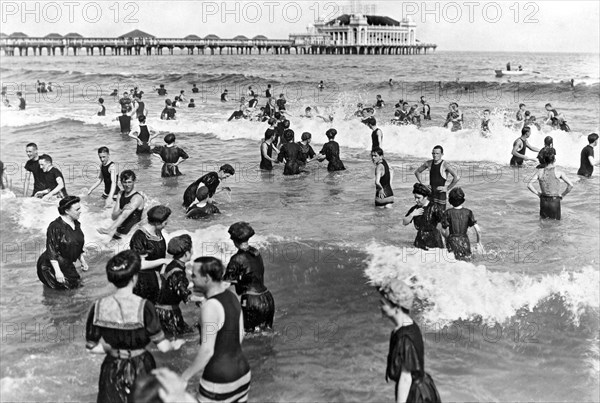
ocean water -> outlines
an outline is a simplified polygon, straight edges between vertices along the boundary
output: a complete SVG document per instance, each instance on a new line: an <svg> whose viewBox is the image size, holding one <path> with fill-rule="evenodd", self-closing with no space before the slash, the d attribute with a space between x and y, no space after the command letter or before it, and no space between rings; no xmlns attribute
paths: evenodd
<svg viewBox="0 0 600 403"><path fill-rule="evenodd" d="M235 252L226 230L234 221L249 221L257 231L252 244L261 248L266 264L265 282L277 301L274 333L248 337L243 344L253 371L252 401L391 401L394 385L384 383L386 357L392 324L381 316L373 281L396 276L410 281L417 297L416 319L426 339L426 366L445 401L598 401L600 368L599 311L600 182L597 175L586 181L576 177L580 151L600 122L598 55L525 54L440 52L425 56L277 56L25 57L3 58L0 77L14 106L16 90L25 91L28 107L25 113L3 108L0 117L0 155L12 186L0 196L2 225L1 317L2 325L0 384L3 401L94 401L102 357L85 353L85 320L92 301L113 291L103 271L107 259L129 243L111 247L94 229L111 221L98 190L82 200L82 223L90 266L81 289L61 293L43 288L36 275L35 262L45 247L45 228L57 216L56 205L22 197L26 143L37 142L41 153L49 153L63 172L69 194L84 195L98 175L97 147L108 146L119 169L134 169L138 175L137 188L147 196L148 205L165 204L174 209L166 231L168 237L190 232L194 241L194 256L215 255L226 261ZM457 262L444 251L420 252L411 247L417 231L400 221L412 204L413 171L428 157L435 144L444 145L446 159L457 166L467 201L481 228L485 253L476 256L472 263ZM304 131L312 132L315 152L325 141L325 130L335 126L347 172L329 174L324 163L310 163L308 172L293 178L283 177L280 165L270 175L258 171L259 145L267 124L243 121L225 122L236 106L218 101L223 88L236 95L251 85L263 93L269 83L276 94L285 93L296 138ZM521 102L541 121L547 101L566 115L572 133L534 129L530 142L541 147L545 135L553 135L558 165L576 185L562 203L562 222L539 221L537 199L525 187L535 165L516 170L507 167L513 142L519 130L503 124ZM178 143L192 157L180 166L184 177L161 180L159 159L135 155L135 142L118 132L118 103L109 95L116 87L120 93L135 86L143 90L151 128L176 134ZM394 170L395 203L393 209L375 209L369 128L350 118L357 102L373 103L379 93L388 104L375 115L384 134L385 157ZM180 201L188 183L228 162L238 171L223 184L233 190L215 197L222 214L207 220L184 220ZM399 98L416 103L422 94L432 106L432 119L421 128L390 126L389 121ZM165 101L151 90L162 82L172 97L183 90L196 100L196 109L178 108L177 121L158 120ZM182 372L196 354L198 337L192 334L180 352L164 354L152 350L158 364ZM459 103L465 115L465 129L454 134L440 127L453 100ZM510 62L537 73L511 78L496 78L493 71ZM298 117L309 104L334 117L333 124ZM492 109L492 135L483 138L478 131L482 112L486 108ZM35 92L36 79L60 85L44 97ZM106 98L107 117L95 117L97 97ZM197 308L185 305L184 315L189 323L197 321ZM320 79L326 83L324 92L315 88ZM202 91L191 95L192 82Z"/></svg>

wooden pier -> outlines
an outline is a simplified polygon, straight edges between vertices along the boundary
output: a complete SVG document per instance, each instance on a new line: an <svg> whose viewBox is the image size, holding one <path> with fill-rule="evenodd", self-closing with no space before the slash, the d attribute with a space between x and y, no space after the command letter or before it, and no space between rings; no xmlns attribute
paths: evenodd
<svg viewBox="0 0 600 403"><path fill-rule="evenodd" d="M396 55L423 54L436 49L437 45L431 44L399 45L379 44L353 45L337 43L337 41L327 41L317 44L311 44L292 39L269 39L263 36L258 36L252 39L241 36L230 39L222 39L212 34L204 38L193 35L183 38L157 38L138 30L116 38L87 38L75 33L65 35L51 34L44 37L29 37L22 33L14 33L10 35L0 34L0 56L42 56L71 55L75 56L86 55L92 56L97 55L107 56L112 55L173 55L175 49L179 49L179 53L204 55L263 54L364 55Z"/></svg>

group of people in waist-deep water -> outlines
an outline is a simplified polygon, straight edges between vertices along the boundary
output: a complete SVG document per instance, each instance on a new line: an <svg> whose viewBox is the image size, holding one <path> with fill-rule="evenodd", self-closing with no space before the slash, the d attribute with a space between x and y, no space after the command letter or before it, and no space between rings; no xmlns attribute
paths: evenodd
<svg viewBox="0 0 600 403"><path fill-rule="evenodd" d="M273 169L273 163L279 163L284 162L284 166L283 175L295 175L299 174L303 171L307 164L315 160L319 161L328 160L327 170L331 172L345 170L345 167L340 158L340 150L339 145L335 140L337 133L336 129L328 129L325 134L329 141L324 144L318 155L314 150L310 144L312 140L312 134L308 132L302 133L301 138L299 142L295 142L295 133L290 127L290 121L286 119L284 115L278 113L268 121L269 127L267 128L259 149L260 153L260 163L259 165L261 170L270 171Z"/></svg>
<svg viewBox="0 0 600 403"><path fill-rule="evenodd" d="M528 189L540 198L540 217L561 220L561 200L573 189L573 184L564 172L556 169L555 165L557 152L554 147L552 136L547 136L544 140L544 146L541 150L532 146L528 140L531 134L531 128L525 125L521 131L521 136L514 141L510 165L517 168L522 167L525 160L540 162L528 184ZM594 147L598 145L598 133L592 133L587 136L588 144L581 150L580 166L577 175L587 178L591 177L595 165L600 163L594 159ZM535 158L526 155L526 149L539 153ZM561 192L561 181L567 185L566 189ZM536 190L534 186L535 182L539 183L540 191Z"/></svg>
<svg viewBox="0 0 600 403"><path fill-rule="evenodd" d="M228 232L237 250L225 268L221 260L211 257L199 257L192 262L191 285L185 266L192 260L192 238L186 234L170 238L168 245L162 232L172 212L168 207L160 205L147 210L148 222L139 228L130 239L129 250L121 252L109 260L106 267L108 281L116 286L115 292L95 302L89 312L86 327L87 348L89 352L107 355L101 366L97 402L157 401L153 400L138 400L150 393L146 379L157 366L147 347L153 341L161 352L179 349L184 341L177 338L193 330L184 320L180 305L194 300L200 308L198 328L201 336L201 343L196 358L182 376L186 382L198 372L202 372L198 392L200 399L228 401L235 396L237 401L246 401L250 383L250 368L240 346L245 332L254 332L272 329L275 307L273 296L264 283L265 266L260 252L248 244L255 231L247 222L238 222L231 225ZM38 261L38 277L46 286L56 289L72 289L82 285L76 264L86 271L88 266L84 258L84 236L79 221L81 213L80 198L68 195L59 202L59 217L49 225L47 236L47 248ZM235 292L229 291L233 285Z"/></svg>

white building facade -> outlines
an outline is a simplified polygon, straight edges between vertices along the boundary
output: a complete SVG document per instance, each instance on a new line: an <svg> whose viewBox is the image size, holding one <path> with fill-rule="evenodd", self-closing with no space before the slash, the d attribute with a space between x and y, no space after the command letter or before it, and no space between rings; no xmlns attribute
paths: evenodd
<svg viewBox="0 0 600 403"><path fill-rule="evenodd" d="M358 14L345 14L328 22L318 22L314 24L314 29L310 30L305 34L293 34L289 36L296 45L348 46L412 46L417 45L416 34L416 24L410 19L404 19L400 22L388 17L374 16Z"/></svg>

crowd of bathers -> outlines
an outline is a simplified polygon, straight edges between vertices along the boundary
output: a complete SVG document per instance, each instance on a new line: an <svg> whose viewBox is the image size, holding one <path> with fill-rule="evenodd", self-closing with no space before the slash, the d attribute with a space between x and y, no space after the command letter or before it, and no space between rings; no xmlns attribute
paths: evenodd
<svg viewBox="0 0 600 403"><path fill-rule="evenodd" d="M147 209L145 196L136 189L137 175L132 169L119 172L107 147L99 147L99 175L87 194L104 184L105 207L111 208L111 224L97 231L110 236L115 243L130 235L129 249L112 257L106 265L107 280L116 286L115 293L96 302L89 311L86 336L88 352L107 355L100 372L98 401L167 401L176 397L180 401L194 401L185 391L187 380L202 371L197 394L203 399L243 401L247 400L251 377L250 368L240 346L244 333L272 329L275 306L273 297L264 284L264 265L259 251L248 244L255 231L247 222L238 222L230 226L229 234L238 251L226 265L214 257L200 257L191 262L193 246L190 235L173 236L168 243L162 233L173 211L162 204ZM470 260L473 254L468 234L469 228L473 228L477 238L475 250L482 250L481 233L473 212L464 206L466 194L458 185L460 176L444 158L443 146L434 145L431 158L415 170L416 181L412 190L415 203L401 220L404 225L414 224L417 234L413 246L422 249L447 249L457 260ZM39 155L37 144L30 143L25 147L28 158L23 194L27 196L33 178L32 196L49 201L59 199L59 217L48 226L46 249L38 260L37 275L45 286L57 289L72 289L82 285L78 269L88 270L84 255L85 236L80 226L81 198L68 195L64 178L48 153ZM318 154L311 147L312 133L304 132L296 139L283 93L276 102L268 86L266 106L258 108L257 94L249 87L250 105L241 97L238 119L252 116L267 125L260 147L260 169L265 172L273 171L273 164L284 163L283 175L301 175L312 161L328 161L328 172L344 171L336 129L330 128L324 133L328 140ZM422 335L411 317L412 293L402 283L392 282L379 290L383 296L381 310L397 326L391 337L386 375L395 381L402 401L418 400L416 396L427 396L430 402L441 401L435 385L423 367ZM527 187L540 198L540 217L560 219L560 201L574 187L565 174L555 169L556 151L549 136L542 151L532 147L527 140L530 134L525 105L521 105L516 119L523 124L521 137L514 141L511 164L518 167L526 160L525 149L540 152L535 160L541 164ZM121 132L137 140L136 154L154 154L163 161L161 177L180 176L179 165L190 157L177 145L174 133L164 135L164 145L156 146L151 142L160 134L146 125L147 112L142 92L134 88L119 99ZM162 352L181 348L182 340L167 340L189 333L192 329L183 316L180 303L197 302L201 311L198 326L202 339L196 358L180 377L167 370L154 371L156 364L146 346L153 341ZM390 207L394 202L393 170L384 157L383 131L377 125L374 109L385 107L379 95L374 108L359 104L355 114L371 131L371 159L375 167L375 206ZM222 181L235 174L235 168L225 163L215 172L206 173L188 186L183 194L182 203L187 218L203 218L220 213L213 200L214 194L230 188L220 186ZM396 124L421 124L418 118L430 119L430 105L421 97L421 107L400 100L395 115ZM589 145L582 149L580 175L588 177L592 175L598 134L588 135ZM188 101L182 89L173 102L167 98L161 119L175 119L176 109ZM453 102L446 125L462 124L462 114ZM308 107L303 118L320 117L324 122L333 123L333 116L313 115L313 107ZM560 116L550 105L546 105L549 123ZM168 96L164 84L155 89L160 96ZM101 97L98 115L106 116L106 109ZM411 382L402 384L405 369L411 377ZM131 131L131 119L135 116L140 124ZM429 170L429 184L424 183L422 174ZM567 183L567 189L560 192L560 181ZM407 351L414 356L412 361L402 354ZM222 102L228 102L226 90L221 97ZM540 192L532 186L539 181ZM185 265L192 266L191 275Z"/></svg>

